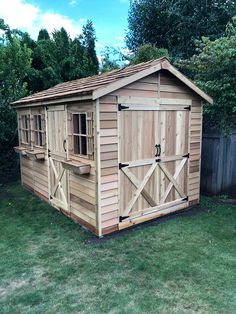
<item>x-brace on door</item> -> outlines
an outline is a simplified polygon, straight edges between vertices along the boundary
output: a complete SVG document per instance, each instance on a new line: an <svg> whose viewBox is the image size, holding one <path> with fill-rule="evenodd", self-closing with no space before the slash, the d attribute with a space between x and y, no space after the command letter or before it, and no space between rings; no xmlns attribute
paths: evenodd
<svg viewBox="0 0 236 314"><path fill-rule="evenodd" d="M67 157L67 125L65 105L61 106L57 106L49 107L47 111L48 139L48 151L49 173L49 184L50 200L51 204L66 211L69 211L68 200L68 176L67 171L62 167L62 163Z"/></svg>
<svg viewBox="0 0 236 314"><path fill-rule="evenodd" d="M176 208L176 206L181 205L188 202L188 187L189 133L189 114L191 107L186 107L185 102L183 105L173 106L165 106L165 111L162 107L154 108L147 108L145 111L145 106L133 105L135 104L123 106L119 112L119 148L120 152L119 175L119 200L120 222L132 219L171 207Z"/></svg>

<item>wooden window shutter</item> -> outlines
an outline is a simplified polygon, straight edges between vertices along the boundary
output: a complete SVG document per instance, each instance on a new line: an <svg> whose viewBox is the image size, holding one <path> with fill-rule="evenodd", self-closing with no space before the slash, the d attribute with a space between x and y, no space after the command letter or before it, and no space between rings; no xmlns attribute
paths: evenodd
<svg viewBox="0 0 236 314"><path fill-rule="evenodd" d="M73 116L72 112L68 111L67 115L67 119L68 135L68 148L69 154L73 154L74 150L73 145L74 147L73 142Z"/></svg>
<svg viewBox="0 0 236 314"><path fill-rule="evenodd" d="M35 145L35 141L34 126L34 117L32 113L31 111L31 113L28 117L29 119L29 123L30 133L29 131L30 137L30 142L33 149L34 143Z"/></svg>
<svg viewBox="0 0 236 314"><path fill-rule="evenodd" d="M21 122L22 124L21 120L21 116L22 115L18 114L18 126L19 140L19 146L22 142L22 127Z"/></svg>
<svg viewBox="0 0 236 314"><path fill-rule="evenodd" d="M94 159L94 134L93 127L94 129L93 122L93 112L88 112L87 115L87 125L88 131L87 129L88 145L88 149L87 151L89 159L92 160Z"/></svg>
<svg viewBox="0 0 236 314"><path fill-rule="evenodd" d="M44 110L41 114L41 120L43 133L42 131L42 144L45 149L46 145L46 126L45 115Z"/></svg>

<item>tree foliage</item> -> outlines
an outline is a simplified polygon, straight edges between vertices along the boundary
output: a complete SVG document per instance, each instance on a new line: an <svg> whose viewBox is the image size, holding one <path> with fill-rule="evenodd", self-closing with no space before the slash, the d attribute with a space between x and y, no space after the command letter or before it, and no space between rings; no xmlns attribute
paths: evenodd
<svg viewBox="0 0 236 314"><path fill-rule="evenodd" d="M158 59L162 57L168 57L169 59L169 54L167 49L163 48L158 48L149 44L146 44L139 47L138 48L134 56L131 60L132 65L133 64L137 64L142 62L146 62L150 60Z"/></svg>
<svg viewBox="0 0 236 314"><path fill-rule="evenodd" d="M19 38L19 34L14 31L12 32L2 19L0 22L0 27L4 32L0 38L0 149L0 177L6 176L7 172L15 171L16 158L12 153L12 146L17 143L16 120L16 113L9 107L9 103L27 94L27 84L25 83L25 79L30 69L31 63L31 50L27 47L22 38ZM7 163L4 163L4 159L8 161Z"/></svg>
<svg viewBox="0 0 236 314"><path fill-rule="evenodd" d="M32 68L28 77L29 90L33 92L39 91L50 87L58 83L97 74L99 65L95 49L95 43L96 39L95 32L92 22L88 21L83 27L81 35L73 39L69 35L63 27L59 30L54 30L51 38L45 29L40 30L33 52Z"/></svg>
<svg viewBox="0 0 236 314"><path fill-rule="evenodd" d="M134 51L141 45L149 44L168 49L172 56L177 57L187 58L193 55L195 50L195 40L199 39L203 36L208 37L213 40L220 37L224 34L225 27L230 18L236 14L235 0L160 0L131 0L128 19L128 31L126 40L129 48Z"/></svg>
<svg viewBox="0 0 236 314"><path fill-rule="evenodd" d="M110 48L107 47L105 51L103 53L101 59L101 73L109 72L115 70L119 69L120 67L117 62L117 61L111 58Z"/></svg>
<svg viewBox="0 0 236 314"><path fill-rule="evenodd" d="M0 177L3 177L2 173L9 173L11 169L15 169L16 157L11 147L17 144L16 119L16 115L9 105L13 101L32 93L48 88L58 83L93 75L98 73L98 61L95 49L95 43L96 37L92 22L88 21L84 26L81 35L76 38L72 39L64 28L54 31L51 35L44 29L41 30L36 41L34 40L26 33L16 29L12 30L1 18L0 21L0 103ZM7 158L8 162L2 163Z"/></svg>
<svg viewBox="0 0 236 314"><path fill-rule="evenodd" d="M228 35L226 35L216 40L212 41L210 39L203 37L201 41L198 42L197 54L195 55L189 60L182 62L183 67L194 74L194 77L196 84L214 98L214 105L206 105L204 115L205 113L205 128L218 129L223 130L225 134L229 133L231 128L236 126L236 22L235 17L227 26L226 30Z"/></svg>

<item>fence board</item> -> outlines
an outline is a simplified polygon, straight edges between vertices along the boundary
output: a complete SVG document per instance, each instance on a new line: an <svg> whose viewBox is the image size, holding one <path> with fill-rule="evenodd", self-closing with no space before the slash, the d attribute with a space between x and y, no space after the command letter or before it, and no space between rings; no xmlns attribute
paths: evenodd
<svg viewBox="0 0 236 314"><path fill-rule="evenodd" d="M236 196L236 131L235 129L229 137L225 137L221 134L203 134L202 151L202 164L201 175L201 193L211 195L227 194L232 196Z"/></svg>

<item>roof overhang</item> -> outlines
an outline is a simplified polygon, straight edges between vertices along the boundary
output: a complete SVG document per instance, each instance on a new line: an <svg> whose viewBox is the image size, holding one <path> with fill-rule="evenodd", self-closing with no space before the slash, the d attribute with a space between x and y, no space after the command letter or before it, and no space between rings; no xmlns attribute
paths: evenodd
<svg viewBox="0 0 236 314"><path fill-rule="evenodd" d="M78 94L78 92L74 93L72 92L70 93L69 93L61 95L61 94L55 97L46 97L42 100L41 98L37 100L38 99L34 99L30 101L24 100L19 100L12 103L11 102L11 107L16 109L17 108L33 107L40 106L45 106L63 103L67 103L72 102L87 100L92 100L92 95L91 93L84 95L80 95L78 96L76 95L72 97L69 97L74 94Z"/></svg>

